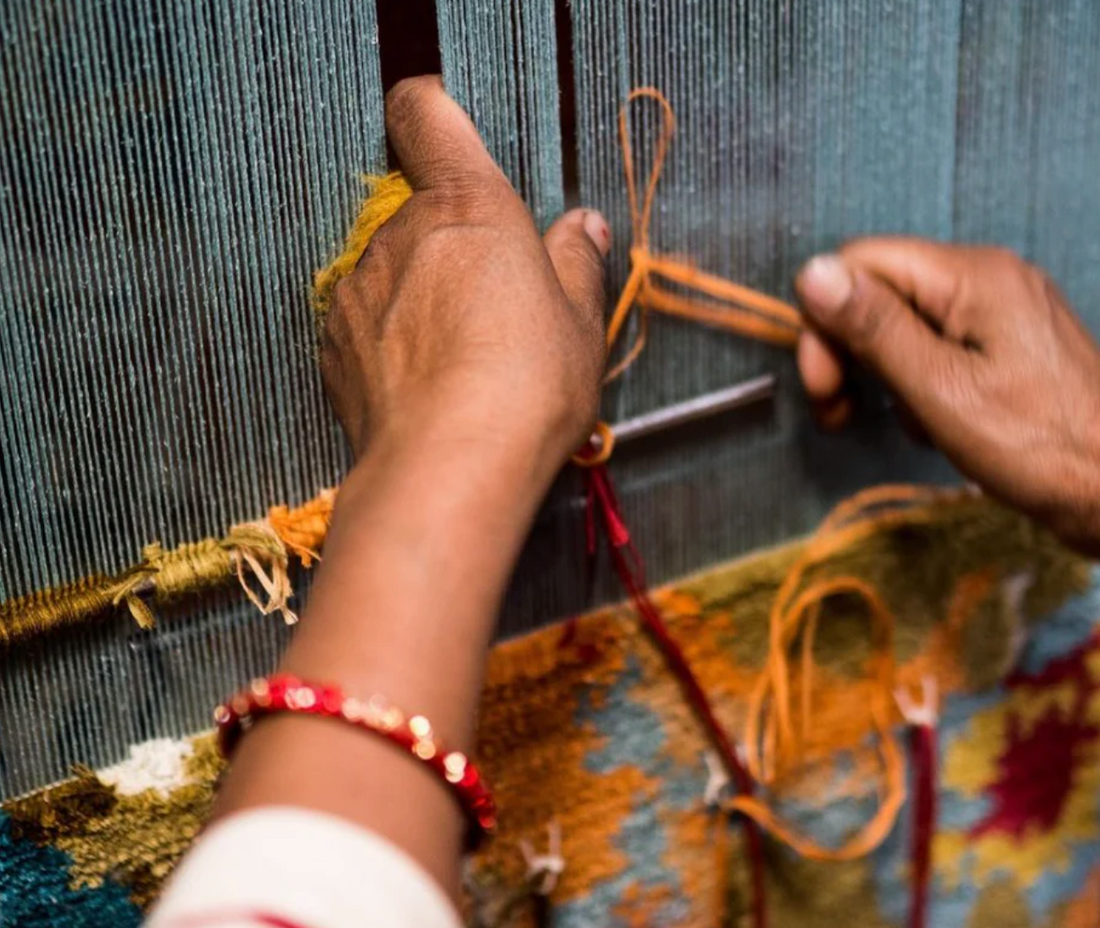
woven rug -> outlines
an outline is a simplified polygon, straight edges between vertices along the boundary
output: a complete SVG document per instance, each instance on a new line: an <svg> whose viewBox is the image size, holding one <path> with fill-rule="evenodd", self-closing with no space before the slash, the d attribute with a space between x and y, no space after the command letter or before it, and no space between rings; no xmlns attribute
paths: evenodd
<svg viewBox="0 0 1100 928"><path fill-rule="evenodd" d="M1100 574L1025 521L983 500L963 500L930 525L912 526L861 543L825 567L873 581L898 615L899 682L912 684L934 674L942 696L930 924L937 926L1096 926L1100 921ZM705 800L718 786L699 726L629 608L615 606L497 646L492 653L482 708L480 756L497 791L501 812L500 836L469 865L466 917L473 925L636 926L747 924L747 875L739 829ZM0 818L0 924L7 926L134 926L206 818L220 768L209 735L135 745L128 761L106 770L76 770L73 779L4 805ZM871 814L878 786L863 665L868 655L868 621L856 604L839 599L827 603L817 635L814 717L801 758L782 773L772 797L788 819L819 841L838 843ZM796 544L718 567L655 592L670 627L732 732L742 732L747 694L765 657L768 606L799 549ZM908 907L909 810L905 807L887 841L867 858L848 863L808 862L773 840L767 844L767 898L772 926L903 925ZM525 866L522 843L543 851L552 822L560 829L564 870L548 899L534 899L521 891Z"/></svg>

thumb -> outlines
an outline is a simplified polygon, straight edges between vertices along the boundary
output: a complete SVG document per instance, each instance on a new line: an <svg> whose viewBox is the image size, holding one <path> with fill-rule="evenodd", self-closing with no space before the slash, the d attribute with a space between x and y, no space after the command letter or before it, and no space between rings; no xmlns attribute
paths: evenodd
<svg viewBox="0 0 1100 928"><path fill-rule="evenodd" d="M812 259L801 271L796 281L796 288L806 315L825 336L845 349L888 384L920 418L936 414L938 406L935 395L963 350L959 345L940 337L896 290L860 266L837 255L823 255Z"/></svg>
<svg viewBox="0 0 1100 928"><path fill-rule="evenodd" d="M557 219L545 233L544 244L563 289L572 305L587 317L602 319L605 301L604 280L604 261L610 249L611 238L607 222L598 211L574 208Z"/></svg>

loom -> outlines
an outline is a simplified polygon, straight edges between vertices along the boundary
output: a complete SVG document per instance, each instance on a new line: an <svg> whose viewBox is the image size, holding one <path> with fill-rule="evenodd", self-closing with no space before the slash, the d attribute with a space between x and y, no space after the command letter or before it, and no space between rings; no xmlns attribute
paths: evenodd
<svg viewBox="0 0 1100 928"><path fill-rule="evenodd" d="M349 461L316 371L309 287L312 271L334 255L363 195L360 175L385 169L381 63L392 35L380 34L374 0L84 1L4 5L0 22L0 601L133 563L152 540L169 547L206 537L337 484ZM855 234L894 232L1005 243L1048 268L1095 330L1100 330L1100 179L1100 7L1088 0L842 0L572 0L435 0L443 75L542 226L575 200L604 210L617 234L610 289L624 282L630 228L614 121L632 87L659 86L674 105L680 126L660 187L651 236L664 250L691 256L701 267L787 299L799 263ZM649 349L605 397L605 419L618 422L765 374L777 377L774 401L716 426L638 444L614 463L623 503L656 582L809 531L837 498L877 480L951 478L947 465L894 428L887 399L869 386L858 429L828 438L811 429L787 352L668 320L653 319ZM230 589L158 609L158 627L147 632L122 613L0 654L0 795L11 796L63 777L73 763L110 764L132 743L206 728L211 705L242 680L272 667L290 632ZM512 636L617 595L610 576L585 586L577 482L565 473L540 516L503 610L500 635ZM637 159L644 164L658 115L642 107L632 114ZM296 607L309 599L309 573L295 572Z"/></svg>

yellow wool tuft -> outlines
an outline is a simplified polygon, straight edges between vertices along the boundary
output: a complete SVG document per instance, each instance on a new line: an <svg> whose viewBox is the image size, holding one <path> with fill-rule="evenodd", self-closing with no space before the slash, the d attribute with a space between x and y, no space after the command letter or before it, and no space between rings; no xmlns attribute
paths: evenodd
<svg viewBox="0 0 1100 928"><path fill-rule="evenodd" d="M315 273L313 300L318 315L322 317L327 311L337 282L352 272L377 230L396 213L412 194L411 188L401 172L393 172L383 177L369 176L364 179L371 192L347 236L342 252L328 265Z"/></svg>

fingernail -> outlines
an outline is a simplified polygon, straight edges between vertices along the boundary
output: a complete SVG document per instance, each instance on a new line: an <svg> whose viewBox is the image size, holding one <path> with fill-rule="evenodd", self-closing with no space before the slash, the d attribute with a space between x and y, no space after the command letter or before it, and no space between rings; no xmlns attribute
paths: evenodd
<svg viewBox="0 0 1100 928"><path fill-rule="evenodd" d="M601 255L606 257L610 250L611 242L611 234L608 224L602 215L597 211L587 210L584 217L583 226L586 233L596 246Z"/></svg>
<svg viewBox="0 0 1100 928"><path fill-rule="evenodd" d="M799 287L802 296L811 310L815 309L823 314L831 314L841 309L850 298L853 286L851 273L840 257L834 254L816 256L805 266L800 276Z"/></svg>

